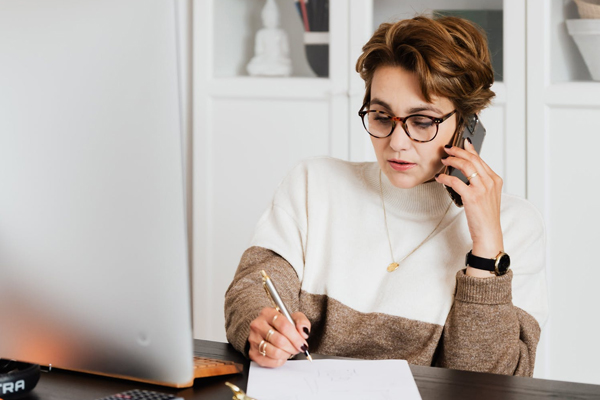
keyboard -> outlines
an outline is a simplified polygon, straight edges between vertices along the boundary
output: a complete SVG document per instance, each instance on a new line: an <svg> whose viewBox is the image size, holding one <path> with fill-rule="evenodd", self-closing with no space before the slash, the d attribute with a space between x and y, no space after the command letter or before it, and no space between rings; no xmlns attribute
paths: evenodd
<svg viewBox="0 0 600 400"><path fill-rule="evenodd" d="M194 374L195 378L241 373L243 370L243 365L230 361L194 356Z"/></svg>
<svg viewBox="0 0 600 400"><path fill-rule="evenodd" d="M99 399L97 400L125 400L123 399L132 400L183 400L183 398L174 395L152 391L144 390L139 390L135 389L135 390L126 391Z"/></svg>

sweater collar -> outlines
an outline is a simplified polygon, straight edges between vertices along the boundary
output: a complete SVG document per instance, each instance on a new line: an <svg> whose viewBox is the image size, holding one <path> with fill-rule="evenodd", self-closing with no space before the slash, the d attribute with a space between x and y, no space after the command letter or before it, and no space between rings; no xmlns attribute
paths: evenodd
<svg viewBox="0 0 600 400"><path fill-rule="evenodd" d="M398 188L394 186L383 172L381 172L381 180L385 205L388 212L403 213L415 215L423 215L436 216L445 213L451 200L444 186L435 181L421 184L413 188L409 189ZM377 195L380 199L380 191L379 180L380 168L376 161L367 166L366 177L369 184L376 192Z"/></svg>

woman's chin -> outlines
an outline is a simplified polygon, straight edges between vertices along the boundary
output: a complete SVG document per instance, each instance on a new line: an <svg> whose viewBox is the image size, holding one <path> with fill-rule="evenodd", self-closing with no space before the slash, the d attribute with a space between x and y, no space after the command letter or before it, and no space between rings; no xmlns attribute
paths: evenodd
<svg viewBox="0 0 600 400"><path fill-rule="evenodd" d="M411 189L417 186L425 181L425 179L420 179L417 177L410 174L404 173L400 173L396 171L388 171L386 174L390 183L394 186L398 188L405 189Z"/></svg>

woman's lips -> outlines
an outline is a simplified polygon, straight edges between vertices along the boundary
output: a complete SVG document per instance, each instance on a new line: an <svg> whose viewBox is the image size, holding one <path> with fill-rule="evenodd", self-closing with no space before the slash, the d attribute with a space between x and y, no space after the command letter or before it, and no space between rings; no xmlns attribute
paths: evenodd
<svg viewBox="0 0 600 400"><path fill-rule="evenodd" d="M393 169L397 171L405 171L410 169L416 166L418 164L401 161L394 161L388 160L388 162Z"/></svg>

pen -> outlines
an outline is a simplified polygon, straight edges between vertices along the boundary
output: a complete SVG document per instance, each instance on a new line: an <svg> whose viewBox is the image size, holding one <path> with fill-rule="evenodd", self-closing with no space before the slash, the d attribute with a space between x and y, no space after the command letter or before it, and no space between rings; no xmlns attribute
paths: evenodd
<svg viewBox="0 0 600 400"><path fill-rule="evenodd" d="M272 281L265 271L261 270L262 277L263 281L263 286L268 296L271 300L277 310L282 313L291 324L295 327L295 323L292 318L280 297ZM303 352L307 358L312 362L312 358L307 349Z"/></svg>

